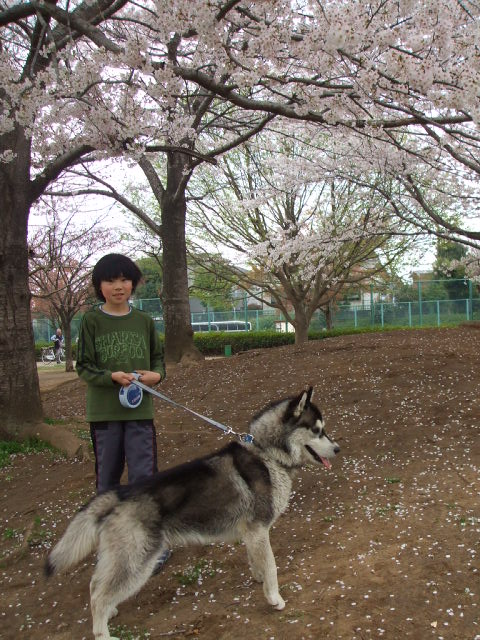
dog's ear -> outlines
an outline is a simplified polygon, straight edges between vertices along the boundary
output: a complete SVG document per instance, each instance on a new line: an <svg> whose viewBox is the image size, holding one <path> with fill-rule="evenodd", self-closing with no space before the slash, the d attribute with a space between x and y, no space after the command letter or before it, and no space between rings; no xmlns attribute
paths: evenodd
<svg viewBox="0 0 480 640"><path fill-rule="evenodd" d="M294 416L297 418L302 414L305 409L310 403L312 398L313 392L313 387L311 386L304 390L297 399L296 405L294 411Z"/></svg>
<svg viewBox="0 0 480 640"><path fill-rule="evenodd" d="M307 405L311 403L312 401L314 391L313 390L313 386L309 386L306 391L307 391Z"/></svg>

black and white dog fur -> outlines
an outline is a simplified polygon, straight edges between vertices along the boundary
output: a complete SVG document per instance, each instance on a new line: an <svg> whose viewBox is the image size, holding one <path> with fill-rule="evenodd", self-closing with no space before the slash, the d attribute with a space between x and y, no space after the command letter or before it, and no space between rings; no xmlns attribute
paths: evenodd
<svg viewBox="0 0 480 640"><path fill-rule="evenodd" d="M243 540L245 544L253 577L263 584L263 590L268 603L280 611L286 605L278 589L276 565L269 538L270 527L286 509L290 498L293 477L298 469L308 463L331 467L329 460L339 452L339 446L327 436L320 411L312 401L312 387L296 396L272 403L253 417L248 429L254 438L253 443L233 442L213 454L167 470L139 483L121 487L98 496L80 510L48 557L46 564L47 576L67 570L97 548L98 559L90 585L94 640L109 640L108 621L116 612L117 605L140 590L150 577L158 559L167 549L193 544Z"/></svg>

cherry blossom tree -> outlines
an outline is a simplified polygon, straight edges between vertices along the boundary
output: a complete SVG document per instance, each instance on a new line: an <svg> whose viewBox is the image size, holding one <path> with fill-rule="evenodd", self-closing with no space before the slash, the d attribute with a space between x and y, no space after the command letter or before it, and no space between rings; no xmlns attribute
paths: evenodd
<svg viewBox="0 0 480 640"><path fill-rule="evenodd" d="M465 277L480 285L480 249L472 248L463 259L456 261L452 261L450 266L455 269L461 268L465 270Z"/></svg>
<svg viewBox="0 0 480 640"><path fill-rule="evenodd" d="M1 341L0 361L6 374L12 363L23 362L17 390L3 374L2 401L9 416L6 428L15 433L19 424L40 418L41 411L38 381L34 365L27 279L27 229L29 212L33 204L68 167L102 158L125 155L143 168L166 214L163 236L177 240L165 246L164 251L170 269L164 280L166 322L170 329L172 349L165 354L177 360L189 349L196 356L187 314L186 260L181 233L175 237L177 227L183 228L185 212L183 185L193 167L189 158L205 159L205 155L195 149L195 136L205 125L201 118L214 125L228 122L233 106L226 104L224 113L211 111L210 106L216 99L215 95L198 89L174 72L180 33L186 33L187 41L181 56L196 57L189 37L192 6L185 2L140 4L109 0L97 2L51 3L24 2L14 6L2 5L0 12L1 39L0 64L4 83L0 94L2 119L0 134L0 204L8 232L2 239L4 259L0 271L0 294L4 302L3 325L8 332ZM217 29L235 3L204 3L199 9L200 23L208 29L200 38L208 38L211 19ZM273 116L255 115L237 119L231 126L231 135L238 138L253 135L256 129ZM165 186L155 174L145 152L167 153L168 161ZM15 394L26 391L28 402L20 404L12 401ZM228 150L232 140L224 139L216 153ZM186 86L188 99L177 100ZM225 83L228 77L227 70L218 81ZM196 63L205 66L201 56Z"/></svg>
<svg viewBox="0 0 480 640"><path fill-rule="evenodd" d="M480 283L480 250L474 248L468 256L467 254L466 276L478 283Z"/></svg>
<svg viewBox="0 0 480 640"><path fill-rule="evenodd" d="M70 166L94 148L92 130L81 132L79 117L88 93L98 92L99 68L98 51L104 52L108 39L98 26L127 4L121 0L98 0L97 2L51 3L24 2L13 4L3 2L0 6L0 73L3 81L0 90L0 205L3 226L0 243L0 298L1 302L0 357L0 404L3 416L1 431L3 436L26 435L30 426L40 419L42 412L34 351L30 307L27 233L30 210L33 204L66 167Z"/></svg>
<svg viewBox="0 0 480 640"><path fill-rule="evenodd" d="M367 162L381 163L394 175L401 178L405 187L423 208L430 232L438 230L458 239L480 240L480 232L451 222L451 216L441 216L423 186L416 183L414 162L424 162L435 171L447 171L458 179L454 191L437 195L453 200L464 195L465 183L478 181L479 116L478 85L480 60L477 52L479 7L475 4L449 0L434 2L412 0L365 2L346 1L342 2L286 1L229 3L229 10L222 18L223 29L216 27L212 13L208 40L200 41L198 34L205 31L208 17L203 11L196 20L192 16L191 29L182 36L195 48L195 62L220 40L214 70L211 63L206 70L193 65L189 57L177 58L175 73L244 108L262 110L297 121L315 123L319 129L369 147ZM228 83L220 84L218 79L225 68L229 74ZM253 86L258 87L254 95L244 93ZM475 192L473 204L479 200Z"/></svg>
<svg viewBox="0 0 480 640"><path fill-rule="evenodd" d="M278 308L294 327L296 344L308 339L308 328L314 312L322 308L328 313L329 305L345 287L369 278L383 270L408 248L407 234L408 226L394 222L387 202L371 189L360 188L357 184L335 178L333 174L315 175L318 155L323 153L322 149L284 138L272 131L255 144L250 144L221 160L222 176L205 168L193 194L197 212L192 211L191 222L201 240L216 244L220 256L227 248L238 257L231 260L230 279L239 283L250 295L264 304ZM203 259L205 269L225 274L225 260L215 262L207 252ZM312 170L309 178L305 172L309 162ZM238 264L248 264L247 270L237 268ZM201 261L201 253L195 258Z"/></svg>
<svg viewBox="0 0 480 640"><path fill-rule="evenodd" d="M197 105L224 105L226 113L235 107L245 114L243 134L267 115L314 123L324 133L378 142L379 160L388 156L390 172L396 173L398 152L463 175L464 180L478 175L478 83L480 62L477 50L478 6L454 0L379 0L375 2L292 0L153 0L131 3L121 0L30 2L0 4L0 71L3 79L0 94L0 203L5 229L1 242L0 291L3 324L0 351L2 409L13 434L25 420L37 419L42 411L33 357L28 288L27 229L29 208L65 169L94 154L95 159L124 156L143 166L151 181L160 185L148 166L147 152L166 153L170 163L165 180L158 192L169 214L163 234L174 234L185 220L183 189L195 158L205 160L213 148L196 139L203 129L199 124L199 114L178 98L186 90L197 96ZM191 340L185 318L185 282L179 280L179 310L172 295L166 311L171 319L173 340L172 359L182 357L178 346ZM402 168L402 175L436 228L443 225L447 232L478 242L479 233L460 227L451 229L415 181L415 173ZM185 270L181 252L166 255L176 276L166 287L177 288L176 277ZM15 366L21 368L13 385L7 373ZM20 404L13 400L20 393L29 400ZM234 133L223 144L226 152ZM208 121L210 126L215 127L215 114Z"/></svg>
<svg viewBox="0 0 480 640"><path fill-rule="evenodd" d="M187 188L192 175L197 167L204 162L208 163L254 136L273 118L269 115L246 114L239 109L216 101L214 96L196 88L185 85L177 97L171 100L170 110L177 109L182 116L187 112L191 119L190 128L178 142L191 154L176 149L167 152L155 162L144 154L138 160L138 165L144 174L147 189L143 200L138 198L138 186L134 197L125 189L117 187L86 167L82 175L91 183L83 188L50 192L58 196L76 196L88 194L114 199L143 223L150 231L159 236L162 248L163 276L162 299L166 337L165 344L165 358L167 363L175 363L185 359L199 359L203 357L194 345L190 317L186 238ZM197 145L201 148L201 152L195 153ZM153 205L148 205L153 195ZM78 167L74 171L78 176Z"/></svg>

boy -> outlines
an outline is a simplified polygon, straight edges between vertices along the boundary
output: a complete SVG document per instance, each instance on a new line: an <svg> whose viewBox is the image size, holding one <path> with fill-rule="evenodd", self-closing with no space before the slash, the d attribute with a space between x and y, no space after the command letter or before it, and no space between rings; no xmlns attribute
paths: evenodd
<svg viewBox="0 0 480 640"><path fill-rule="evenodd" d="M78 374L87 384L87 418L89 422L95 457L96 485L98 494L118 486L126 461L128 469L128 482L132 483L157 471L156 435L153 420L153 404L151 395L145 392L141 404L133 409L122 407L118 396L121 385L128 386L134 378L133 372L140 374L140 381L149 386L157 385L165 375L163 353L152 318L146 314L130 306L129 300L142 276L141 270L127 257L120 254L108 254L99 260L93 269L92 280L95 291L102 304L85 313L80 327L76 368Z"/></svg>

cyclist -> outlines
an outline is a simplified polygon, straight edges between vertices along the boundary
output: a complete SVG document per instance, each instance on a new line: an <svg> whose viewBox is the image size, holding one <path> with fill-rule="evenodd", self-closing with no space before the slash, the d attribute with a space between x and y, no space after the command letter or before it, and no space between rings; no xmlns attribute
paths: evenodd
<svg viewBox="0 0 480 640"><path fill-rule="evenodd" d="M58 328L55 334L51 337L51 341L53 341L53 345L55 356L56 363L61 364L61 358L62 352L64 345L64 340L61 328Z"/></svg>

